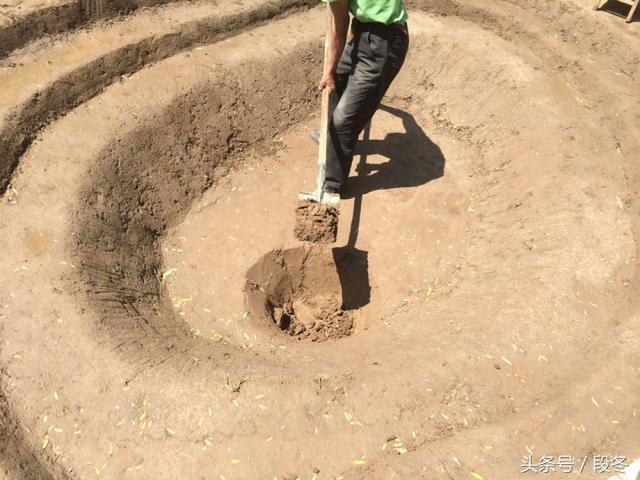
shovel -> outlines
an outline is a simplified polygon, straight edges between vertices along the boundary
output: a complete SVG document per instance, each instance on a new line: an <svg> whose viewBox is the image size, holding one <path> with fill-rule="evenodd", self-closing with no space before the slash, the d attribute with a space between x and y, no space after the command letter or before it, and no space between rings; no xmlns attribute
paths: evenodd
<svg viewBox="0 0 640 480"><path fill-rule="evenodd" d="M303 192L298 194L298 205L296 209L296 223L294 231L295 235L299 240L317 243L332 243L336 241L339 214L338 203L334 196L325 196L324 185L326 170L326 163L329 117L329 105L330 91L325 87L322 92L320 137L317 166L316 185L316 192ZM328 59L332 16L329 4L326 5L326 29L324 51L324 65L326 66Z"/></svg>

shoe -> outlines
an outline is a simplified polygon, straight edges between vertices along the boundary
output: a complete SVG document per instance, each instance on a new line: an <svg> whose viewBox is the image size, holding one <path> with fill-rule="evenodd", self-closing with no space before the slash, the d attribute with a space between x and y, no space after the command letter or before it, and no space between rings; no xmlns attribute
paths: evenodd
<svg viewBox="0 0 640 480"><path fill-rule="evenodd" d="M321 134L319 130L313 130L309 132L310 134L311 139L316 143L319 144L320 142Z"/></svg>
<svg viewBox="0 0 640 480"><path fill-rule="evenodd" d="M331 206L336 206L339 204L340 198L340 194L337 192L328 191L326 188L323 193L322 199L322 203Z"/></svg>
<svg viewBox="0 0 640 480"><path fill-rule="evenodd" d="M340 193L340 189L324 184L323 191L327 193L331 193L338 194Z"/></svg>

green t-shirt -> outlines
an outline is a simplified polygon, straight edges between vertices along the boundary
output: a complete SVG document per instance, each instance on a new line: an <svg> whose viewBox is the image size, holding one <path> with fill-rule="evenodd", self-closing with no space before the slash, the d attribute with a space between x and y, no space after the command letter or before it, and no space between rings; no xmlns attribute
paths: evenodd
<svg viewBox="0 0 640 480"><path fill-rule="evenodd" d="M387 25L394 24L406 24L408 15L402 0L349 0L349 9L356 19L362 22L379 22ZM338 0L321 0L325 3L332 3Z"/></svg>

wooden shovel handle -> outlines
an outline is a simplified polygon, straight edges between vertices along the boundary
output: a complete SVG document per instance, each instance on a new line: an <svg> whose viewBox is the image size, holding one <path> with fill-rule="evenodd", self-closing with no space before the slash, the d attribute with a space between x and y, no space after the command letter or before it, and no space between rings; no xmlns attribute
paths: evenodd
<svg viewBox="0 0 640 480"><path fill-rule="evenodd" d="M328 88L324 88L322 92L321 115L320 135L318 159L317 186L317 191L318 201L322 200L324 182L326 171L327 140L328 136L329 116L329 106L330 92ZM324 52L323 69L326 69L328 62L332 24L332 13L328 2L326 8L326 26Z"/></svg>

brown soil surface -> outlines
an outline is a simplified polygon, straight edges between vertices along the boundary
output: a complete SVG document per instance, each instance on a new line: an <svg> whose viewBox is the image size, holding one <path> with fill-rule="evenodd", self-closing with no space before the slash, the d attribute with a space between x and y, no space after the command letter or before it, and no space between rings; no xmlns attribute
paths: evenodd
<svg viewBox="0 0 640 480"><path fill-rule="evenodd" d="M296 217L296 221L294 229L294 235L298 240L316 243L332 243L336 241L339 221L339 209L334 207L312 201L304 200L306 201L300 201L295 211Z"/></svg>
<svg viewBox="0 0 640 480"><path fill-rule="evenodd" d="M518 479L525 455L623 455L630 462L640 457L640 268L637 260L640 97L637 93L640 59L636 25L564 0L502 1L411 1L411 47L407 62L360 146L342 203L336 246L304 246L293 235L297 194L314 186L316 147L307 135L317 124L317 91L324 25L322 9L300 12L309 2L264 3L245 1L239 14L230 3L209 16L204 4L166 6L168 10L138 11L121 23L141 28L125 31L114 23L93 25L96 36L116 34L112 43L80 49L84 33L77 30L64 39L46 37L7 57L0 75L3 99L0 177L7 189L0 201L0 323L0 478L227 479ZM547 478L608 478L593 472L591 461L583 474L538 474ZM160 12L182 11L177 22Z"/></svg>
<svg viewBox="0 0 640 480"><path fill-rule="evenodd" d="M98 94L106 87L116 82L126 81L131 74L148 65L200 44L211 42L284 13L290 13L308 6L310 0L289 0L282 2L268 2L261 0L248 0L234 5L205 2L171 5L159 10L145 10L120 22L101 24L90 31L83 31L51 40L48 36L17 52L0 62L0 81L3 85L0 95L0 158L0 192L4 192L20 157L43 128L53 120Z"/></svg>
<svg viewBox="0 0 640 480"><path fill-rule="evenodd" d="M331 250L327 248L306 246L282 251L278 250L265 254L247 273L247 280L244 291L247 314L260 325L267 328L275 326L280 330L296 338L314 341L324 341L349 335L354 327L350 312L343 310L341 279L339 273L340 269Z"/></svg>
<svg viewBox="0 0 640 480"><path fill-rule="evenodd" d="M15 49L22 47L46 34L59 34L83 26L94 20L103 20L130 13L136 9L169 3L173 0L45 0L4 0L0 7L0 59Z"/></svg>

